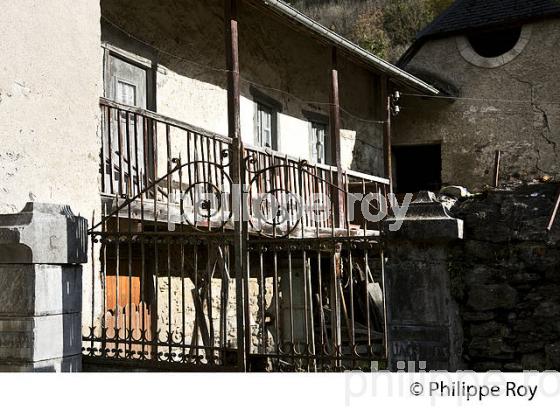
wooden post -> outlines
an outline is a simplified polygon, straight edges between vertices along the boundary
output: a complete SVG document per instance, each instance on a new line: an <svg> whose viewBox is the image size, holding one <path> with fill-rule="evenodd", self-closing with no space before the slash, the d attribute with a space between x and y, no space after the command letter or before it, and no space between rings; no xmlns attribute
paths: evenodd
<svg viewBox="0 0 560 410"><path fill-rule="evenodd" d="M391 97L389 91L389 80L387 76L383 76L381 80L381 91L383 111L384 125L384 139L383 143L384 151L384 156L385 176L390 182L390 192L393 193L393 183L392 160L391 115Z"/></svg>
<svg viewBox="0 0 560 410"><path fill-rule="evenodd" d="M337 169L337 179L336 184L338 188L335 198L335 214L338 221L338 227L343 228L345 224L345 219L344 200L345 196L343 190L344 185L341 158L340 135L341 120L340 115L340 107L339 86L337 48L333 47L332 52L331 80L330 85L331 89L330 96L330 124L331 146L331 151L334 163Z"/></svg>
<svg viewBox="0 0 560 410"><path fill-rule="evenodd" d="M248 288L248 281L246 277L244 258L245 232L243 218L243 173L241 168L243 152L241 137L240 116L240 82L238 28L238 0L225 0L226 62L227 66L228 124L228 134L232 141L230 165L230 171L233 185L239 187L237 191L233 188L232 197L232 203L234 222L234 273L236 280L237 342L238 365L241 371L246 371L251 339L250 325L248 327L248 306L247 302Z"/></svg>

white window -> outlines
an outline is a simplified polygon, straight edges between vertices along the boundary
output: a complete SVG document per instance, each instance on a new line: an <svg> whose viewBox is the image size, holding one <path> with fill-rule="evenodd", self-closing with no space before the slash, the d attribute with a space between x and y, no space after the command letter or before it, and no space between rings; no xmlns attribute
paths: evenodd
<svg viewBox="0 0 560 410"><path fill-rule="evenodd" d="M275 115L276 115L273 109L261 103L257 103L256 118L257 146L264 147L272 149L276 149Z"/></svg>
<svg viewBox="0 0 560 410"><path fill-rule="evenodd" d="M116 82L116 102L122 104L130 106L136 106L136 93L137 89L136 86L127 82L117 79ZM131 125L134 126L135 120L133 115L129 115L125 112L121 111L120 113L120 117L123 123L126 123L127 116ZM123 124L123 130L127 126Z"/></svg>
<svg viewBox="0 0 560 410"><path fill-rule="evenodd" d="M116 102L127 105L132 106L136 106L136 86L132 84L125 82L121 80L117 80Z"/></svg>
<svg viewBox="0 0 560 410"><path fill-rule="evenodd" d="M327 134L327 125L323 123L313 122L311 124L311 160L316 163L325 164L327 161L327 145L328 141Z"/></svg>

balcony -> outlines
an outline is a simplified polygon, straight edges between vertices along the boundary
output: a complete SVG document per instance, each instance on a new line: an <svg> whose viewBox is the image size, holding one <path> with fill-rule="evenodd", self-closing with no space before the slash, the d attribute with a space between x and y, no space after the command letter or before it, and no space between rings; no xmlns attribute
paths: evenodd
<svg viewBox="0 0 560 410"><path fill-rule="evenodd" d="M231 139L161 115L150 111L120 104L101 98L100 102L103 121L102 136L101 193L103 200L103 218L112 217L143 225L148 222L208 232L232 232L234 225L233 211L236 194L241 196L241 206L246 217L249 234L273 238L308 238L378 236L380 231L379 223L370 223L360 217L359 202L350 201L354 195L380 194L385 197L389 189L389 180L349 170L338 171L336 167L313 163L288 156L276 151L244 145L240 163L244 189L235 190L230 171L233 157Z"/></svg>

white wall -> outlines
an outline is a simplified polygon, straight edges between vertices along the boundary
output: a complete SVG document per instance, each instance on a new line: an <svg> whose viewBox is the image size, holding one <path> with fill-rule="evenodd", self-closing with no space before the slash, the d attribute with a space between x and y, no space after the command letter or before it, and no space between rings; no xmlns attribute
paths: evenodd
<svg viewBox="0 0 560 410"><path fill-rule="evenodd" d="M99 14L99 2L87 0L20 0L2 2L0 19L0 213L18 212L30 200L71 205L73 211L89 219L98 202L99 139L97 135L99 116L98 97L101 91L101 62Z"/></svg>

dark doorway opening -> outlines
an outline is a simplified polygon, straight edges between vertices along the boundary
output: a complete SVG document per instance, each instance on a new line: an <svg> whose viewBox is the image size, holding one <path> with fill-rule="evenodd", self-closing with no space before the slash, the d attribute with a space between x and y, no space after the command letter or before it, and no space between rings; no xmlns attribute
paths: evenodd
<svg viewBox="0 0 560 410"><path fill-rule="evenodd" d="M396 171L396 192L401 193L415 193L424 190L437 191L441 189L441 144L431 144L429 145L395 146L393 149Z"/></svg>

